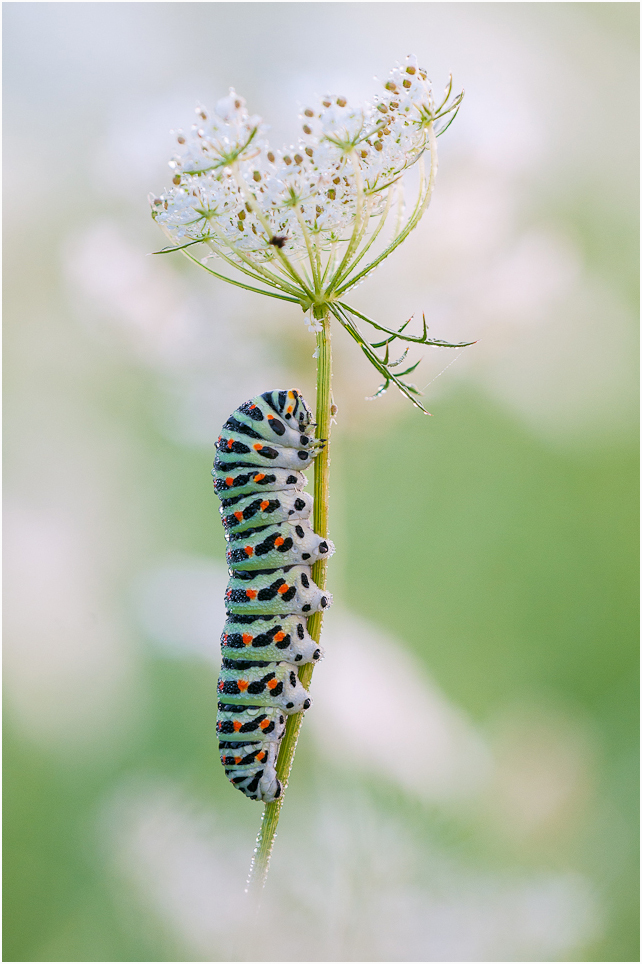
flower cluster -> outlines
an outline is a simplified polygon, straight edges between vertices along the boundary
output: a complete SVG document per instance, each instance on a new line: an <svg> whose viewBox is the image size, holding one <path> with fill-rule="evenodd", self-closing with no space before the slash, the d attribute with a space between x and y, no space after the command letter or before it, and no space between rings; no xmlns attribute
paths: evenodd
<svg viewBox="0 0 642 964"><path fill-rule="evenodd" d="M373 103L356 109L342 96L327 96L301 112L302 137L296 146L279 150L270 147L262 119L249 113L244 99L233 90L210 111L198 106L196 123L188 133L178 132L177 138L182 150L169 162L173 173L173 187L159 197L151 197L153 215L176 245L206 240L213 252L237 263L248 257L254 262L275 261L279 251L293 259L309 255L311 242L323 251L351 235L355 221L381 215L387 203L387 189L427 150L429 129L439 117L456 108L458 101L444 110L445 102L436 107L426 73L410 55L404 64L394 69Z"/></svg>
<svg viewBox="0 0 642 964"><path fill-rule="evenodd" d="M379 395L392 383L418 407L419 389L403 380L417 365L398 371L407 353L391 362L389 349L393 341L458 348L444 341L428 338L426 322L420 335L406 334L407 322L394 331L369 318L342 300L345 293L358 284L406 239L424 214L432 194L437 168L436 138L454 119L464 92L451 99L452 79L439 105L435 101L427 75L412 55L392 71L372 103L356 109L342 96L329 95L301 112L301 137L296 146L279 150L269 146L262 118L249 114L244 100L233 90L210 111L198 106L197 121L189 133L177 132L180 151L171 160L172 188L160 196L150 196L152 214L172 243L162 253L179 250L193 262L192 245L205 244L210 251L201 263L212 275L251 291L299 304L307 315L307 327L320 338L332 315L356 342L383 379ZM401 185L406 170L419 161L416 197L406 213ZM242 282L207 265L212 258L222 259L245 276ZM360 331L357 318L385 335L380 342L372 342ZM397 208L392 235L384 238L383 229L393 205Z"/></svg>

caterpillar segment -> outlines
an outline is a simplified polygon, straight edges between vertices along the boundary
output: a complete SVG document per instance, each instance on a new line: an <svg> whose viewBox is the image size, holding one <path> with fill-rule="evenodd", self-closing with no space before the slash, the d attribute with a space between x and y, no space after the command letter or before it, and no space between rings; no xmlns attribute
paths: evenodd
<svg viewBox="0 0 642 964"><path fill-rule="evenodd" d="M292 613L308 616L329 607L332 601L332 595L322 590L312 581L309 566L293 565L278 569L247 571L235 570L228 582L225 597L226 609L232 613L247 613L279 614Z"/></svg>
<svg viewBox="0 0 642 964"><path fill-rule="evenodd" d="M223 500L220 510L227 537L232 534L259 527L268 526L283 522L293 522L310 518L313 506L313 499L309 494L295 490L283 492L265 492L261 494Z"/></svg>
<svg viewBox="0 0 642 964"><path fill-rule="evenodd" d="M276 763L281 742L285 729L285 713L279 708L267 708L262 706L226 704L218 701L217 729L221 759L225 758L225 773L231 783L251 799L272 802L281 795L282 787L276 773Z"/></svg>
<svg viewBox="0 0 642 964"><path fill-rule="evenodd" d="M312 701L299 679L296 671L297 667L293 663L235 660L223 658L218 685L219 699L233 698L236 704L255 704L260 697L261 706L275 706L289 713L294 713L309 709Z"/></svg>
<svg viewBox="0 0 642 964"><path fill-rule="evenodd" d="M311 447L301 446L295 448L263 440L253 440L241 433L224 429L216 442L217 456L215 467L234 466L263 466L277 465L282 468L290 468L296 471L306 469L326 443L320 442Z"/></svg>
<svg viewBox="0 0 642 964"><path fill-rule="evenodd" d="M307 710L312 700L297 676L298 666L320 660L324 651L307 633L307 617L330 606L333 597L312 582L310 565L333 554L334 545L314 532L309 522L314 500L302 490L308 481L301 471L309 466L325 445L325 440L315 438L312 413L297 390L266 392L242 404L226 421L216 444L217 452L212 473L226 537L230 578L225 595L227 618L221 638L222 665L218 685L217 732L222 763L229 781L251 799L272 803L283 793L275 769L287 715Z"/></svg>
<svg viewBox="0 0 642 964"><path fill-rule="evenodd" d="M257 740L264 742L280 742L285 728L285 713L280 707L266 707L262 705L248 705L218 700L217 731L220 740L232 742L240 741Z"/></svg>
<svg viewBox="0 0 642 964"><path fill-rule="evenodd" d="M302 472L272 467L264 472L259 469L245 466L231 470L225 468L217 469L216 462L212 472L215 493L222 499L242 496L269 491L282 491L303 488L307 483L307 478Z"/></svg>
<svg viewBox="0 0 642 964"><path fill-rule="evenodd" d="M285 523L240 533L228 545L226 555L228 566L232 569L248 570L297 564L311 565L319 558L328 558L334 551L333 543L315 534L309 524L305 521L298 523Z"/></svg>
<svg viewBox="0 0 642 964"><path fill-rule="evenodd" d="M280 661L301 664L319 661L323 655L323 650L307 633L306 618L292 614L277 616L244 614L233 615L229 614L221 636L221 652L223 659L232 659Z"/></svg>
<svg viewBox="0 0 642 964"><path fill-rule="evenodd" d="M274 742L229 744L224 741L220 743L220 756L226 775L231 783L252 799L261 800L275 800L281 795L282 787L276 775L276 763L280 744Z"/></svg>

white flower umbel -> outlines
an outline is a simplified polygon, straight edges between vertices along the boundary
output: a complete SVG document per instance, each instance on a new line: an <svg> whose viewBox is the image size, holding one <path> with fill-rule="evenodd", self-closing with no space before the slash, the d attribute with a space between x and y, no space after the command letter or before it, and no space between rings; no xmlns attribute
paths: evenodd
<svg viewBox="0 0 642 964"><path fill-rule="evenodd" d="M393 69L372 103L355 108L342 96L329 95L301 112L302 135L297 145L283 150L270 147L262 119L249 113L244 99L232 89L212 110L197 106L197 121L189 132L176 133L180 151L171 159L172 187L159 196L150 196L153 216L173 244L162 252L179 250L217 277L243 288L301 304L309 330L319 335L332 316L347 330L385 380L374 396L382 394L392 383L423 411L417 387L403 380L418 364L396 373L388 351L393 340L444 347L463 347L428 337L425 319L421 335L406 335L407 322L396 331L385 327L348 305L343 298L403 242L428 207L437 171L437 137L448 127L458 110L464 92L451 99L452 78L442 99L436 104L426 72L411 55ZM414 204L406 206L403 190L405 174L414 165L419 167ZM228 276L211 266L219 258L252 279L254 286ZM359 329L357 319L384 333L383 341L370 342ZM202 243L210 250L200 261L193 252ZM392 232L386 232L389 215L394 211Z"/></svg>

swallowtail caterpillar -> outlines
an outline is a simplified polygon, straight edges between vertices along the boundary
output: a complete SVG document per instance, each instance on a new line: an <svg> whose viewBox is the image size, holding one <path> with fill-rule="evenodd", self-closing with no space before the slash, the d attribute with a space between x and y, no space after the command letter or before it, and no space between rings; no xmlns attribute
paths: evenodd
<svg viewBox="0 0 642 964"><path fill-rule="evenodd" d="M217 453L212 474L228 545L226 555L230 577L225 596L227 616L221 639L222 666L218 683L217 730L221 760L229 781L251 799L272 802L280 797L283 788L276 774L276 763L287 715L308 709L312 701L297 676L297 666L319 660L324 653L307 632L307 617L330 606L333 597L312 582L310 566L318 559L333 554L333 543L314 533L309 522L314 500L302 490L308 479L302 474L326 444L314 436L312 414L297 390L266 392L242 404L226 421L216 444Z"/></svg>

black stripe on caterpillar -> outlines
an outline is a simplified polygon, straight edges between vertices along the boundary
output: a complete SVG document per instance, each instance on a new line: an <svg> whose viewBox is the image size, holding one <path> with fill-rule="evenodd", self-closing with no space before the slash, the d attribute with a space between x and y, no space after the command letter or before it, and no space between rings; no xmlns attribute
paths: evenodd
<svg viewBox="0 0 642 964"><path fill-rule="evenodd" d="M326 443L314 437L313 415L297 390L266 392L244 403L226 420L216 444L217 452L212 473L228 547L226 553L230 577L225 595L227 618L221 637L222 664L218 685L217 730L221 760L229 781L251 799L272 802L283 792L275 771L286 715L306 710L312 703L296 672L298 666L321 659L323 650L307 633L307 616L331 605L332 595L319 589L312 580L310 565L335 551L330 541L314 533L309 521L313 506L313 498L301 490L307 481L301 470L308 467Z"/></svg>

